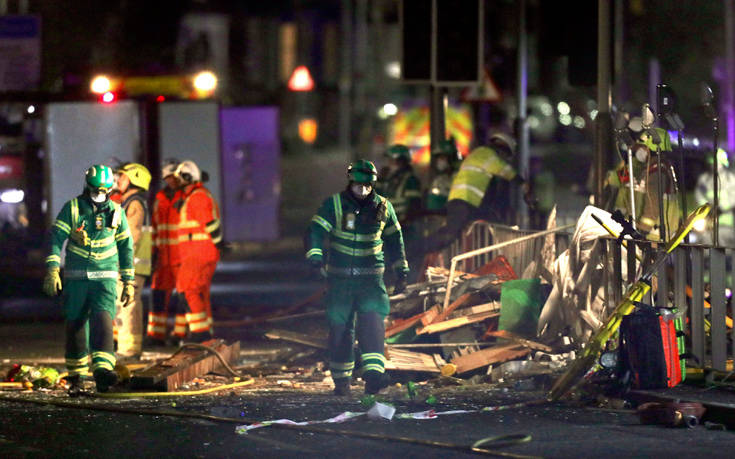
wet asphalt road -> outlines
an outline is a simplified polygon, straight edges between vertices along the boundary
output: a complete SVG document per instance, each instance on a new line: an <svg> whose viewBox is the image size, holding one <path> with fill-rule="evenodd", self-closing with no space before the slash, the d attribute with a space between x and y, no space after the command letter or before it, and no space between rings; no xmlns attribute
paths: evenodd
<svg viewBox="0 0 735 459"><path fill-rule="evenodd" d="M430 420L371 421L362 416L342 424L320 424L316 427L345 431L347 436L264 427L244 435L235 433L236 423L200 419L63 408L0 400L0 457L192 457L215 458L238 457L452 457L475 456L467 448L480 439L496 435L529 434L532 441L503 448L504 453L545 457L674 457L693 454L714 457L733 457L735 433L698 428L680 429L641 425L634 413L583 409L561 404L536 406L504 411L446 415ZM198 413L242 420L290 419L295 421L327 419L345 411L362 412L359 392L348 398L332 396L328 389L318 394L295 390L252 391L241 390L216 396L153 400L99 401L95 399L72 400L73 403L103 403L106 407ZM230 319L289 305L312 293L320 284L307 279L308 272L297 255L256 261L223 263L216 276L213 297L215 308ZM0 354L8 361L19 355L61 355L58 315L58 307L36 297L4 299L0 308ZM542 397L544 393L480 386L436 391L438 402L434 407L421 403L409 403L402 391L392 390L383 398L396 406L398 413L416 412L432 408L438 411L463 409L472 410ZM458 450L396 441L356 438L348 432L361 432L454 444ZM232 329L221 331L229 338L250 339L253 331ZM41 399L54 397L37 393ZM0 396L21 396L2 392Z"/></svg>
<svg viewBox="0 0 735 459"><path fill-rule="evenodd" d="M679 429L640 425L635 414L571 408L561 405L536 406L508 411L448 415L429 420L372 421L362 417L340 424L317 426L343 431L347 435L337 435L287 430L276 427L265 427L244 435L235 433L236 423L158 416L108 413L98 411L41 407L2 401L0 405L4 419L0 434L0 457L200 457L204 458L249 457L453 457L475 456L472 452L395 441L354 438L348 432L367 432L384 436L403 437L449 443L464 447L489 436L512 434L528 434L533 438L527 443L502 448L503 452L518 455L567 458L578 457L616 458L627 457L674 457L694 454L712 457L731 457L735 441L735 433L707 430L703 428ZM173 408L170 402L117 401L108 405L205 413L221 417L267 419L289 418L293 420L324 419L346 411L364 411L357 400L347 400L326 394L305 395L295 391L270 394L207 397L178 401ZM479 393L440 396L436 410L481 408L488 401L496 402L538 397L540 393L497 394L491 388ZM399 412L419 411L428 408L393 400Z"/></svg>

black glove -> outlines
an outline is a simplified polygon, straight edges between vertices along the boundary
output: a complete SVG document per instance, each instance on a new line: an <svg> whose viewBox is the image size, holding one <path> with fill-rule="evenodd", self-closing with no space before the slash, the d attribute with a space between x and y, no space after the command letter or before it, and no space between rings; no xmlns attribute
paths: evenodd
<svg viewBox="0 0 735 459"><path fill-rule="evenodd" d="M312 273L312 277L316 279L320 279L324 278L323 268L323 264L322 260L316 259L309 259L309 264L311 268Z"/></svg>
<svg viewBox="0 0 735 459"><path fill-rule="evenodd" d="M404 292L406 289L407 281L407 277L405 273L400 273L398 274L397 275L396 280L394 284L393 295L399 294Z"/></svg>

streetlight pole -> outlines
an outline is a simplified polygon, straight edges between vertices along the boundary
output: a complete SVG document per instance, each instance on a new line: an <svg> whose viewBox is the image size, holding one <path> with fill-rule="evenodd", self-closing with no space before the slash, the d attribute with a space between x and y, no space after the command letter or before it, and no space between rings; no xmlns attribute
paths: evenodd
<svg viewBox="0 0 735 459"><path fill-rule="evenodd" d="M611 57L610 49L611 41L610 18L610 0L598 0L598 50L597 73L597 97L598 113L596 120L595 154L593 164L593 175L595 184L594 201L596 206L601 206L603 198L603 185L605 164L610 155L611 147L611 129L612 125L611 114Z"/></svg>

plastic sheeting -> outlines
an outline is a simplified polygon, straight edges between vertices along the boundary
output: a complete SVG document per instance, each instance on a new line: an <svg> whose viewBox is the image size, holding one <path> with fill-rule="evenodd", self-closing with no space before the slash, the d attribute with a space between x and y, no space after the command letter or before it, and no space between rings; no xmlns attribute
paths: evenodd
<svg viewBox="0 0 735 459"><path fill-rule="evenodd" d="M622 227L611 219L611 213L593 206L587 206L582 213L575 228L569 248L560 254L552 266L552 291L542 309L537 330L540 337L551 339L560 336L568 336L576 342L586 340L602 323L608 313L604 300L603 268L602 247L600 238L609 236L608 231L592 218L593 213L618 234L622 231ZM623 263L623 276L625 277L626 264ZM627 256L623 247L623 257Z"/></svg>

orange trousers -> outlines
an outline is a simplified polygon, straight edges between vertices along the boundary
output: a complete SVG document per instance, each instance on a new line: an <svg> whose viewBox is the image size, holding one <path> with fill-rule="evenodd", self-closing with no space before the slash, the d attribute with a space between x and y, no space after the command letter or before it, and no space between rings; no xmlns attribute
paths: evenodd
<svg viewBox="0 0 735 459"><path fill-rule="evenodd" d="M191 333L202 333L211 332L212 317L210 295L211 282L215 271L217 262L200 263L188 261L181 264L176 281L176 288L183 300L186 325ZM174 335L181 336L185 335L185 329L181 330L180 312L176 318Z"/></svg>

